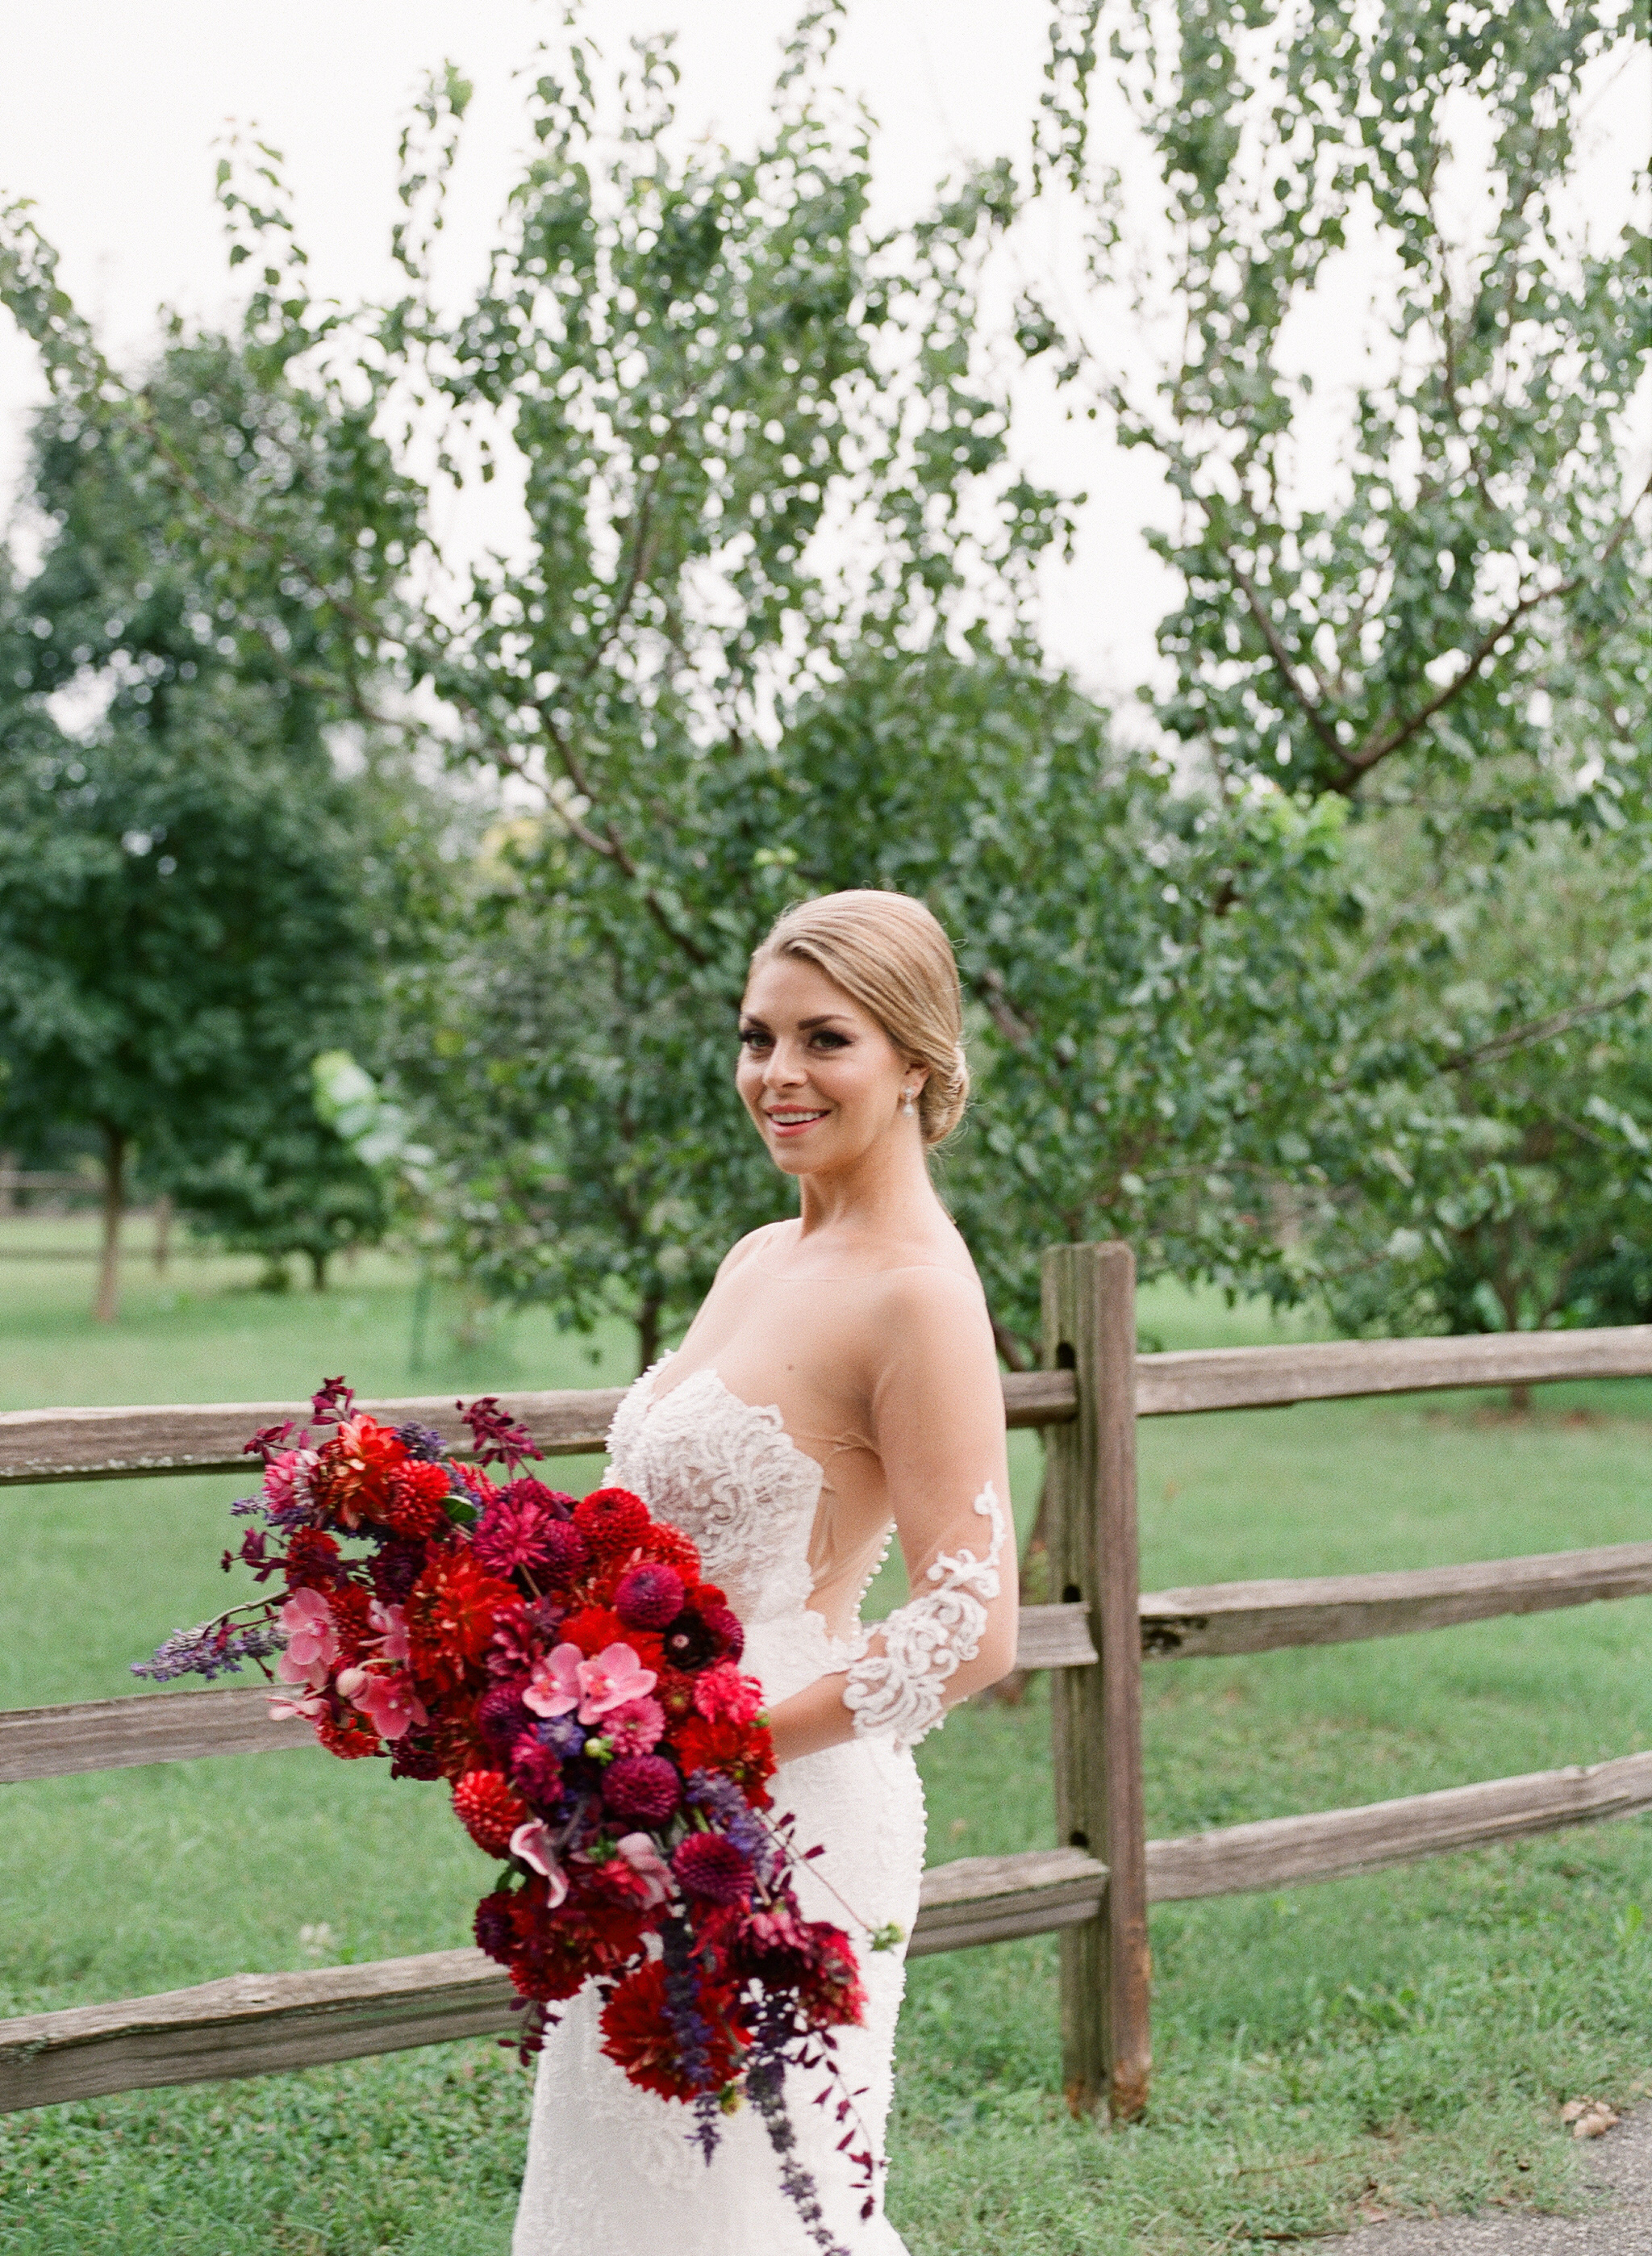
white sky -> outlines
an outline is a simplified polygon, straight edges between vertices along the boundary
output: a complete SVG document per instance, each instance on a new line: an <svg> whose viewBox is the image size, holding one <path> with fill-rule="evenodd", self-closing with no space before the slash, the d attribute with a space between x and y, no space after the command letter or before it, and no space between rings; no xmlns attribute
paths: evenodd
<svg viewBox="0 0 1652 2256"><path fill-rule="evenodd" d="M476 0L466 10L416 0L292 0L272 10L208 0L76 0L49 9L37 0L0 0L0 200L24 194L63 255L63 278L118 359L140 355L152 338L158 304L221 319L230 298L213 187L213 142L229 121L252 124L284 152L316 289L352 300L385 282L397 131L421 72L451 56L477 84L447 235L453 280L479 269L524 137L513 74L541 39L558 39L562 10L542 0ZM1040 92L1047 14L1044 0L854 0L833 75L877 116L876 193L888 218L915 212L959 159L1020 152ZM1139 537L1143 522L1169 520L1164 491L1146 455L1122 455L1095 425L1072 426L1035 387L1027 392L1018 450L1037 476L1090 493L1076 564L1047 576L1045 624L1050 647L1095 688L1123 694L1150 669L1153 629L1176 589ZM585 23L611 58L634 32L677 29L682 123L741 145L757 131L796 0L597 0ZM1590 123L1596 152L1585 208L1620 208L1627 170L1647 150L1648 73L1640 70L1606 89ZM1348 270L1322 296L1299 342L1305 361L1346 384L1371 278ZM14 488L24 424L43 394L30 348L0 319L0 497ZM1025 233L1015 254L1027 272L1072 273L1072 241L1054 211ZM1138 176L1114 106L1101 122L1131 180Z"/></svg>

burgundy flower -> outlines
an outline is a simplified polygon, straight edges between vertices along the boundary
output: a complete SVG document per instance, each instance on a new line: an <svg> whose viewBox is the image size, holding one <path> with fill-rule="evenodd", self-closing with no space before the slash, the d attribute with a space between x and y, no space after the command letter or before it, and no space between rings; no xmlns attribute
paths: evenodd
<svg viewBox="0 0 1652 2256"><path fill-rule="evenodd" d="M503 1752L511 1747L523 1732L531 1727L533 1718L521 1699L521 1682L496 1684L482 1696L475 1711L477 1728L482 1738Z"/></svg>
<svg viewBox="0 0 1652 2256"><path fill-rule="evenodd" d="M669 1566L650 1562L630 1569L620 1580L614 1598L614 1608L625 1625L640 1629L663 1629L671 1623L683 1609L684 1586L681 1576Z"/></svg>
<svg viewBox="0 0 1652 2256"><path fill-rule="evenodd" d="M544 1532L544 1560L538 1579L553 1585L566 1584L573 1581L587 1564L591 1552L584 1536L572 1522L552 1521L546 1523Z"/></svg>
<svg viewBox="0 0 1652 2256"><path fill-rule="evenodd" d="M560 1798L562 1778L561 1764L556 1751L529 1731L517 1738L511 1750L510 1778L517 1793L531 1804L545 1808L553 1807Z"/></svg>
<svg viewBox="0 0 1652 2256"><path fill-rule="evenodd" d="M650 1824L664 1822L678 1804L681 1783L672 1765L660 1757L643 1755L617 1758L608 1767L603 1780L603 1800L617 1815Z"/></svg>
<svg viewBox="0 0 1652 2256"><path fill-rule="evenodd" d="M526 1478L513 1483L490 1500L475 1529L472 1545L479 1559L493 1572L506 1576L521 1569L534 1576L546 1569L556 1554L556 1538L565 1526L554 1508L562 1499L539 1482Z"/></svg>
<svg viewBox="0 0 1652 2256"><path fill-rule="evenodd" d="M728 1607L708 1606L702 1611L702 1617L706 1627L721 1643L730 1659L738 1662L743 1653L744 1632L739 1618Z"/></svg>
<svg viewBox="0 0 1652 2256"><path fill-rule="evenodd" d="M680 1843L671 1859L674 1872L686 1893L722 1907L742 1906L749 1900L754 1874L749 1861L729 1840L712 1833L692 1833Z"/></svg>
<svg viewBox="0 0 1652 2256"><path fill-rule="evenodd" d="M705 1618L693 1608L685 1608L662 1632L665 1659L671 1667L683 1671L692 1671L720 1657L725 1647Z"/></svg>
<svg viewBox="0 0 1652 2256"><path fill-rule="evenodd" d="M474 1935L480 1949L488 1956L502 1963L509 1961L517 1948L517 1939L510 1908L510 1896L505 1892L496 1892L481 1899L475 1914Z"/></svg>

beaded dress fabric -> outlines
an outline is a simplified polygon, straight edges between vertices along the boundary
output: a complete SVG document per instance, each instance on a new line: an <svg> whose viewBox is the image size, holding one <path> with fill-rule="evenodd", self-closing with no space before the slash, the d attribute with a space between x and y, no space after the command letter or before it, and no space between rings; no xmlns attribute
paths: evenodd
<svg viewBox="0 0 1652 2256"><path fill-rule="evenodd" d="M851 1740L785 1765L773 1781L777 1814L794 1813L799 1848L825 1847L798 1877L802 1912L854 1932L869 2003L863 2026L838 2032L840 2064L877 2167L870 2219L860 2217L867 2189L836 2148L842 2133L831 2108L812 2104L819 2079L792 2069L785 2087L800 2160L813 2176L833 2238L855 2256L904 2256L904 2244L883 2214L883 2140L893 2084L893 2047L904 1979L903 1952L860 1948L865 1929L892 1922L911 1934L925 1849L923 1795L910 1745L939 1718L945 1696L966 1683L988 1611L996 1604L1006 1518L989 1484L952 1526L975 1539L927 1557L913 1602L868 1637L851 1611L839 1637L808 1602L821 1580L812 1558L826 1471L787 1431L780 1408L748 1403L711 1367L669 1384L669 1357L630 1387L612 1424L607 1481L631 1489L697 1543L706 1576L721 1585L747 1631L742 1667L761 1678L771 1705L826 1675L841 1674L856 1732ZM542 2053L513 2256L812 2256L817 2246L781 2190L777 2160L755 2110L745 2106L726 2120L711 2164L689 2145L690 2111L634 2088L600 2050L599 2000L589 1986L565 2006Z"/></svg>

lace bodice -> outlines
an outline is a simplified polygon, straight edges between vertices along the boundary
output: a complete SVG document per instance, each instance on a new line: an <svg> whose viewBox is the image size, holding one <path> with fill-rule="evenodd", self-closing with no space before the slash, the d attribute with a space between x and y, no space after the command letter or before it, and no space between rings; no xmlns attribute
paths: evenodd
<svg viewBox="0 0 1652 2256"><path fill-rule="evenodd" d="M656 1399L655 1377L671 1361L667 1355L632 1385L616 1413L609 1433L608 1480L631 1490L695 1541L706 1576L726 1590L734 1611L749 1627L801 1609L810 1596L809 1541L825 1478L820 1467L786 1435L778 1408L751 1406L728 1390L714 1369L703 1369Z"/></svg>
<svg viewBox="0 0 1652 2256"><path fill-rule="evenodd" d="M811 1596L810 1540L824 1484L823 1469L787 1435L778 1406L753 1406L732 1392L709 1365L657 1396L654 1381L667 1356L629 1388L610 1427L608 1480L630 1489L695 1541L706 1576L725 1589L735 1611L749 1630L801 1612ZM1004 1597L999 1568L1009 1530L1008 1514L990 1481L974 1498L968 1533L981 1521L984 1549L963 1543L932 1556L910 1601L869 1633L855 1622L849 1639L826 1639L831 1667L845 1674L844 1698L858 1737L886 1736L902 1749L915 1745L943 1719L948 1700L971 1689L968 1671L979 1657L991 1609Z"/></svg>

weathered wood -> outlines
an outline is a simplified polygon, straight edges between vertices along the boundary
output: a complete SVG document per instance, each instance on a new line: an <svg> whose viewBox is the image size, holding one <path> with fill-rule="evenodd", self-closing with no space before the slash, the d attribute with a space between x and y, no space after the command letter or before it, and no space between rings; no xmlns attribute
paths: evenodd
<svg viewBox="0 0 1652 2256"><path fill-rule="evenodd" d="M503 2030L512 2025L509 1978L477 1949L459 1950L284 1975L243 1974L173 1992L0 2022L0 2112L137 2090L256 2075L384 2053Z"/></svg>
<svg viewBox="0 0 1652 2256"><path fill-rule="evenodd" d="M302 1720L270 1720L267 1687L256 1685L144 1696L0 1712L0 1783L172 1761L313 1746L313 1733ZM1043 1669L1088 1667L1097 1660L1084 1608L1075 1604L1022 1608L1017 1667Z"/></svg>
<svg viewBox="0 0 1652 2256"><path fill-rule="evenodd" d="M1149 1660L1233 1654L1392 1636L1507 1615L1524 1614L1652 1593L1652 1542L1418 1570L1196 1586L1142 1594L1139 1601L1144 1653Z"/></svg>
<svg viewBox="0 0 1652 2256"><path fill-rule="evenodd" d="M180 1992L0 2021L0 2112L139 2089L271 2072L502 2031L511 2025L509 1984L479 1951L460 1951L283 1975L241 1975ZM1148 1893L1158 1903L1334 1878L1652 1809L1652 1752L1599 1764L1508 1779L1357 1808L1242 1825L1147 1844ZM1110 1892L1105 1865L1072 1849L960 1861L925 1872L911 1956L1055 1929L1070 1940L1104 1923L1097 1915Z"/></svg>
<svg viewBox="0 0 1652 2256"><path fill-rule="evenodd" d="M0 1783L194 1759L282 1751L316 1745L313 1731L302 1719L270 1720L268 1688L260 1685L148 1695L0 1713Z"/></svg>
<svg viewBox="0 0 1652 2256"><path fill-rule="evenodd" d="M1641 1752L1595 1765L1519 1776L1359 1807L1255 1822L1148 1844L1149 1893L1156 1903L1269 1889L1351 1875L1454 1851L1473 1848L1652 1809L1652 1752Z"/></svg>
<svg viewBox="0 0 1652 2256"><path fill-rule="evenodd" d="M1078 1926L1095 1920L1107 1890L1107 1868L1082 1851L1065 1848L1001 1857L962 1859L924 1872L919 1911L908 1953L914 1956Z"/></svg>
<svg viewBox="0 0 1652 2256"><path fill-rule="evenodd" d="M0 1484L139 1477L156 1474L244 1472L252 1484L257 1470L243 1447L253 1431L291 1419L301 1424L309 1413L305 1403L257 1403L50 1409L0 1414ZM507 1394L498 1397L503 1411L524 1424L545 1456L604 1453L608 1431L623 1390L609 1388ZM1007 1422L1012 1427L1044 1426L1071 1420L1076 1414L1076 1385L1072 1375L1059 1371L1006 1374L1003 1380ZM453 1398L443 1396L362 1402L361 1407L391 1423L412 1421L435 1428L462 1453L469 1441Z"/></svg>
<svg viewBox="0 0 1652 2256"><path fill-rule="evenodd" d="M1100 1666L1064 1671L1051 1680L1051 1708L1057 1815L1061 1841L1106 1865L1111 1876L1100 1918L1063 1933L1061 1978L1065 2083L1070 2107L1081 2113L1106 2100L1114 2117L1133 2118L1145 2106L1150 2062L1140 1722L1141 1640L1137 1613L1135 1442L1135 1308L1133 1256L1123 1244L1051 1249L1044 1258L1044 1351L1047 1366L1070 1369L1080 1377L1079 1416L1051 1433L1046 1456L1046 1517L1052 1588L1064 1601L1086 1606Z"/></svg>
<svg viewBox="0 0 1652 2256"><path fill-rule="evenodd" d="M504 2031L514 2026L510 1985L499 1969L476 1949L460 1950L285 1975L244 1974L161 1995L0 2021L0 2112L116 2092L267 2073ZM1058 1851L958 1862L926 1872L910 1950L916 1956L1061 1928L1076 1921L1093 1921L1106 1888L1106 1870L1079 1852Z"/></svg>
<svg viewBox="0 0 1652 2256"><path fill-rule="evenodd" d="M1563 1331L1325 1343L1155 1354L1137 1358L1136 1414L1149 1416L1276 1406L1304 1400L1566 1380L1652 1375L1652 1325Z"/></svg>

